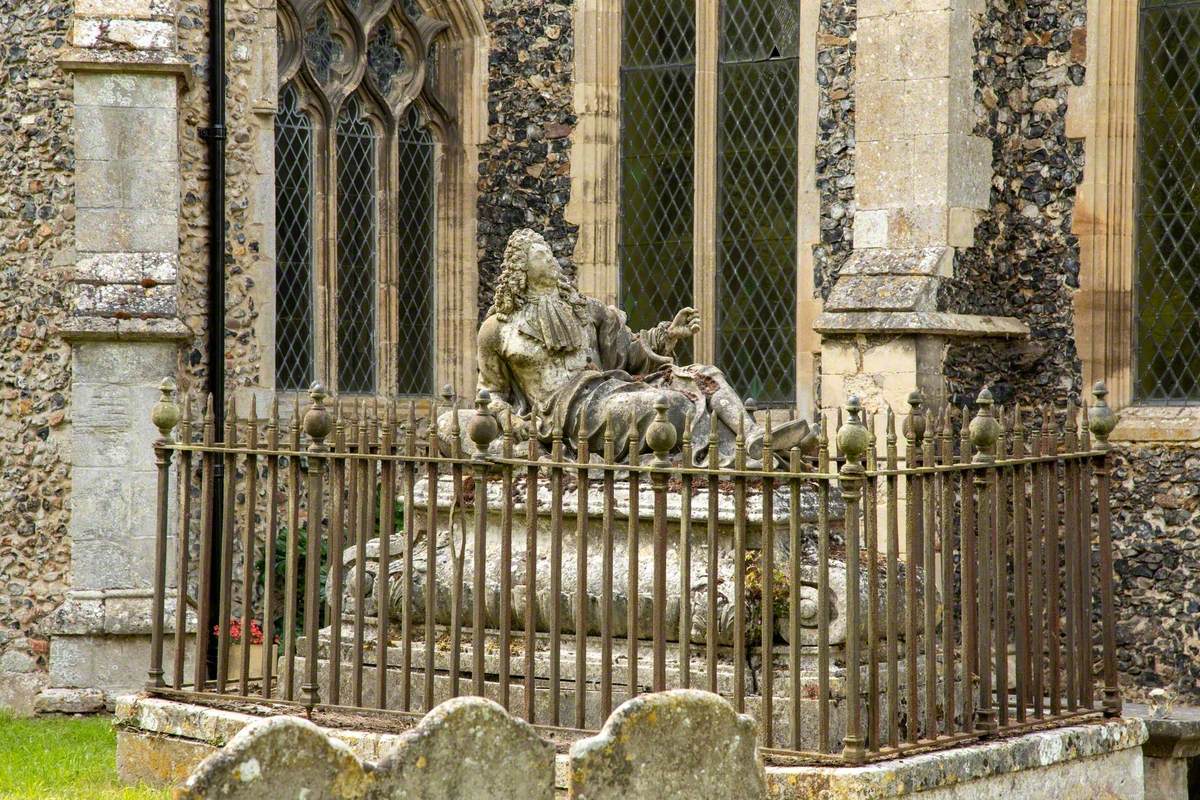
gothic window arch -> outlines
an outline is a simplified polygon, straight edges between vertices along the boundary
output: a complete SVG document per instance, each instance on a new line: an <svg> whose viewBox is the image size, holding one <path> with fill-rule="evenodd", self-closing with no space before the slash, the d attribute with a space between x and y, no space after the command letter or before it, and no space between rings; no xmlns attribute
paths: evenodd
<svg viewBox="0 0 1200 800"><path fill-rule="evenodd" d="M275 389L299 392L317 379L339 394L432 396L438 375L439 298L436 294L440 206L447 197L448 151L462 153L455 103L444 99L450 88L440 85L435 45L447 37L448 22L431 16L417 0L282 0L279 9L279 103L275 123L276 266L275 283Z"/></svg>
<svg viewBox="0 0 1200 800"><path fill-rule="evenodd" d="M723 0L719 3L696 3L691 0L628 0L622 5L620 202L619 207L619 298L635 328L651 326L684 306L698 306L707 322L695 356L720 365L740 392L770 406L791 406L797 399L799 268L798 259L800 55L800 7L794 0Z"/></svg>

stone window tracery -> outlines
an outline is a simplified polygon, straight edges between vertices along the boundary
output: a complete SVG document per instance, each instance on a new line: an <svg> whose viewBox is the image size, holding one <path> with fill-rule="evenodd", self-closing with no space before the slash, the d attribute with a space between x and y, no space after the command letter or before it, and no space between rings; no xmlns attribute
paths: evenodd
<svg viewBox="0 0 1200 800"><path fill-rule="evenodd" d="M682 0L628 0L623 7L619 240L619 296L634 328L648 328L686 305L699 307L707 321L704 337L697 344L697 357L712 358L741 393L768 405L792 406L797 397L797 240L800 17L794 0L727 0L715 5Z"/></svg>
<svg viewBox="0 0 1200 800"><path fill-rule="evenodd" d="M436 378L437 295L435 279L439 197L448 148L458 151L456 122L446 105L432 94L428 77L435 42L450 25L426 14L414 0L359 0L350 4L351 14L336 3L296 0L280 3L280 102L275 124L276 246L275 388L298 392L317 379L339 394L433 395Z"/></svg>

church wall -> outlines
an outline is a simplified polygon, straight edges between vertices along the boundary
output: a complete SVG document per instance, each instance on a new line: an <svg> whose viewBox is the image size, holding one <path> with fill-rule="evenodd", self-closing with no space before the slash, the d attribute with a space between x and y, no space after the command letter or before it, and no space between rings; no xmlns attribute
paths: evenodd
<svg viewBox="0 0 1200 800"><path fill-rule="evenodd" d="M490 305L494 280L499 272L504 246L511 231L522 226L540 231L567 269L572 272L577 228L565 219L571 192L571 136L577 121L573 104L575 30L572 4L537 0L490 0L484 10L491 43L488 66L487 137L480 149L478 214L479 312L481 320Z"/></svg>
<svg viewBox="0 0 1200 800"><path fill-rule="evenodd" d="M71 372L70 348L53 331L67 314L69 276L74 263L75 216L72 81L55 63L56 51L67 39L72 3L68 0L28 0L0 5L0 28L6 33L0 44L0 185L0 705L26 710L45 679L47 645L37 624L62 601L70 576L70 546L67 536L69 488L67 435Z"/></svg>

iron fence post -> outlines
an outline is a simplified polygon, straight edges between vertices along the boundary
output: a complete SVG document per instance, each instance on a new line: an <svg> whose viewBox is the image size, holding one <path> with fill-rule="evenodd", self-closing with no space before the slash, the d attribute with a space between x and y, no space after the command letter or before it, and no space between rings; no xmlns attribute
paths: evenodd
<svg viewBox="0 0 1200 800"><path fill-rule="evenodd" d="M310 709L320 702L318 678L318 643L320 612L320 600L319 583L320 579L322 506L323 494L323 459L319 456L328 450L323 441L332 429L332 421L325 406L326 392L321 383L314 383L309 393L313 403L304 415L303 424L305 432L309 438L307 471L308 479L308 534L305 559L305 635L308 647L306 658L306 678L301 687L305 705ZM334 653L334 659L341 655ZM340 557L339 553L330 557Z"/></svg>
<svg viewBox="0 0 1200 800"><path fill-rule="evenodd" d="M869 435L861 420L861 403L855 395L848 402L849 420L839 428L837 436L838 447L845 460L839 471L839 484L846 506L845 527L847 563L846 589L847 609L846 617L847 643L846 690L848 703L847 732L844 738L843 759L852 764L861 764L865 759L865 743L862 732L860 685L859 583L860 555L860 505L865 473L862 458L870 444Z"/></svg>
<svg viewBox="0 0 1200 800"><path fill-rule="evenodd" d="M170 378L164 378L159 387L160 397L153 407L151 413L152 422L158 430L159 437L154 444L157 473L156 528L150 665L146 685L148 689L163 687L163 634L165 610L165 594L168 524L169 474L173 453L169 447L173 440L173 432L181 417L180 409L174 398L176 387L175 381ZM180 648L184 639L184 631L177 630L175 634L176 648Z"/></svg>
<svg viewBox="0 0 1200 800"><path fill-rule="evenodd" d="M1122 709L1122 700L1117 677L1114 605L1114 565L1110 501L1111 477L1109 453L1112 449L1108 439L1119 419L1106 402L1108 391L1103 381L1096 383L1093 389L1095 401L1089 412L1090 429L1096 438L1095 449L1100 452L1096 459L1095 472L1097 483L1099 522L1104 686L1103 704L1106 716L1119 716Z"/></svg>

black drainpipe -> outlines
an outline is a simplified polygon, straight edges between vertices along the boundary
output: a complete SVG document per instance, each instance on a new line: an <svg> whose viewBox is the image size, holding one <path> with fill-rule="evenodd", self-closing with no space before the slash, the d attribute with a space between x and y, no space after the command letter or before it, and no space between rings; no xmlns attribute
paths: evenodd
<svg viewBox="0 0 1200 800"><path fill-rule="evenodd" d="M208 146L209 211L208 296L208 389L213 401L216 442L223 442L225 415L225 193L225 84L225 0L209 0L209 77L210 125L200 131ZM210 533L213 551L208 602L210 615L208 631L198 631L198 635L208 637L207 658L210 678L215 676L217 662L216 641L212 634L212 625L222 622L211 617L220 607L221 532L223 527L223 459L216 459L213 472L214 482Z"/></svg>

